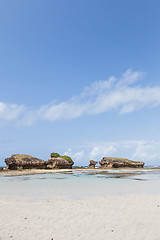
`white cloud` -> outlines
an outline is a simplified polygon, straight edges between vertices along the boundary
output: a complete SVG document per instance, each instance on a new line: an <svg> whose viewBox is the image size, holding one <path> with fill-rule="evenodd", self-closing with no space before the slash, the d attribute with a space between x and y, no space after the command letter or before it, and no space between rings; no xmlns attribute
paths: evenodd
<svg viewBox="0 0 160 240"><path fill-rule="evenodd" d="M21 105L13 104L9 104L1 102L0 103L0 125L2 125L9 122L15 122L19 120L26 110L25 106Z"/></svg>
<svg viewBox="0 0 160 240"><path fill-rule="evenodd" d="M133 154L133 159L138 159L142 161L153 161L157 159L160 159L160 153L159 149L160 147L160 143L158 142L159 143L153 142L140 142L136 148L134 153Z"/></svg>
<svg viewBox="0 0 160 240"><path fill-rule="evenodd" d="M65 152L64 151L64 155L70 156L73 160L74 158L74 162L75 161L83 160L84 155L84 151L83 150L73 153L71 148L67 148L69 149Z"/></svg>
<svg viewBox="0 0 160 240"><path fill-rule="evenodd" d="M142 72L135 72L129 69L122 76L119 80L114 77L110 77L108 80L95 82L90 86L86 87L82 93L78 96L76 96L67 101L59 103L55 103L47 105L41 107L40 111L43 116L43 119L53 121L60 119L73 119L85 115L94 115L98 114L112 110L115 110L122 114L128 113L144 107L154 107L160 105L160 87L142 87L138 85L135 86L135 83L141 80L146 74Z"/></svg>
<svg viewBox="0 0 160 240"><path fill-rule="evenodd" d="M117 151L117 149L112 145L104 144L106 145L102 145L94 146L89 154L89 156L91 159L98 160L99 158L99 161L102 157L107 156L113 156Z"/></svg>
<svg viewBox="0 0 160 240"><path fill-rule="evenodd" d="M141 141L124 140L126 141L106 142L89 143L83 147L79 148L78 150L76 146L76 150L73 154L74 145L71 151L71 149L66 152L66 156L67 155L71 156L77 165L87 165L89 164L89 160L93 159L99 162L103 157L118 157L127 158L131 160L141 161L145 162L146 165L155 165L159 164L160 166L160 142L158 141ZM75 158L77 154L78 158Z"/></svg>
<svg viewBox="0 0 160 240"><path fill-rule="evenodd" d="M76 152L73 156L73 158L77 161L83 159L84 155L84 151L82 150L78 152Z"/></svg>
<svg viewBox="0 0 160 240"><path fill-rule="evenodd" d="M71 148L67 148L69 149L65 152L64 153L63 155L68 155L66 156L70 155L68 156L72 155L72 149Z"/></svg>
<svg viewBox="0 0 160 240"><path fill-rule="evenodd" d="M98 81L93 83L89 86L84 88L84 89L78 96L74 96L67 100L63 102L58 103L54 102L42 106L38 109L34 110L33 109L29 109L23 105L0 103L0 123L16 122L28 125L33 123L39 120L53 121L60 120L67 120L77 118L86 115L94 115L113 110L118 112L120 114L124 114L132 112L145 107L151 107L160 106L160 86L150 87L143 87L139 85L139 81L145 77L145 73L136 71L129 69L124 73L120 79L116 79L116 78L112 76L108 80Z"/></svg>
<svg viewBox="0 0 160 240"><path fill-rule="evenodd" d="M117 84L117 87L122 87L126 86L131 85L136 82L144 78L146 74L143 72L134 71L134 72L130 69L129 69L124 73L123 72L122 77Z"/></svg>

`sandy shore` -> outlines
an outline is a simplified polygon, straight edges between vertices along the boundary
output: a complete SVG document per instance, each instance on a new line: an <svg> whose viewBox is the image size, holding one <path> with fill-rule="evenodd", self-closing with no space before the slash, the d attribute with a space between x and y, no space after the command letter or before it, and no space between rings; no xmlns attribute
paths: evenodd
<svg viewBox="0 0 160 240"><path fill-rule="evenodd" d="M72 169L28 169L24 170L6 170L0 171L0 176L14 176L29 175L42 174L57 173L61 173L65 172L72 171Z"/></svg>
<svg viewBox="0 0 160 240"><path fill-rule="evenodd" d="M97 171L97 170L101 171L105 171L109 169L110 168L106 169L101 169L97 168L93 169L85 168L73 168L71 169L34 169L18 170L6 170L0 171L0 176L14 176L29 175L42 174L59 173L67 172L78 171Z"/></svg>
<svg viewBox="0 0 160 240"><path fill-rule="evenodd" d="M77 176L73 174L55 174L43 176L33 176L11 177L13 176L63 172L76 170L81 171L85 169L72 169L67 170L36 170L14 171L1 171L2 176L11 176L10 178L1 177L0 188L0 240L10 240L8 239L18 240L85 240L160 240L160 211L159 170L157 175L153 174L153 179L141 181L137 180L140 176L136 177L136 181L126 178L120 178L119 173L117 178L99 178L94 175L85 175L81 173ZM147 175L142 175L141 178L145 177ZM101 172L101 177L103 176L103 172Z"/></svg>
<svg viewBox="0 0 160 240"><path fill-rule="evenodd" d="M160 169L159 167L155 167L137 168L121 168L117 169L113 168L94 168L96 169L83 168L77 167L79 168L65 169L35 169L17 170L6 170L0 171L0 176L14 176L29 175L42 174L59 173L67 172L78 171L86 171L86 170L91 172L95 171L96 172L97 170L102 172L105 171L110 171L115 170L113 171L120 170L134 170L141 171L157 169L157 170Z"/></svg>
<svg viewBox="0 0 160 240"><path fill-rule="evenodd" d="M32 201L28 199L20 198L0 198L0 240L6 240L10 239L19 240L52 240L50 239L59 240L102 240L106 239L125 240L160 240L160 229L159 225L160 221L160 196L143 194L133 194L135 195L116 196L84 198L80 200L67 198L54 198L46 200L37 201Z"/></svg>

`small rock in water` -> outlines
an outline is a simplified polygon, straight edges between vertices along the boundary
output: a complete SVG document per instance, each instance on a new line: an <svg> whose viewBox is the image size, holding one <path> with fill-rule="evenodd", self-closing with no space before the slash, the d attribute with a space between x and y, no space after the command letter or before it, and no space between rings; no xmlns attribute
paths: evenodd
<svg viewBox="0 0 160 240"><path fill-rule="evenodd" d="M159 208L159 205L158 206Z"/></svg>

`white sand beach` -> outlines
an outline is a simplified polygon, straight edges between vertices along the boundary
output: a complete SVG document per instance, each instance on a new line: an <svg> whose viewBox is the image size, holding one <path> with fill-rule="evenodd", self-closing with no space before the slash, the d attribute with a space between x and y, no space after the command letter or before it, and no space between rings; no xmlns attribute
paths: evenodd
<svg viewBox="0 0 160 240"><path fill-rule="evenodd" d="M83 175L79 172L78 175L64 174L51 174L27 176L1 177L0 182L0 240L53 240L118 240L160 240L160 206L159 179L154 180L134 181L131 179L111 179L94 175ZM149 176L145 174L145 178ZM139 175L139 178L144 176Z"/></svg>
<svg viewBox="0 0 160 240"><path fill-rule="evenodd" d="M4 198L0 198L0 240L6 240L10 239L19 240L52 240L50 239L59 240L98 240L110 239L121 240L135 239L139 240L143 239L148 240L160 240L160 229L159 225L160 221L160 196L145 194L130 195L101 197L94 197L82 199L58 198L54 198L49 200L31 201L23 198L12 198L8 199Z"/></svg>

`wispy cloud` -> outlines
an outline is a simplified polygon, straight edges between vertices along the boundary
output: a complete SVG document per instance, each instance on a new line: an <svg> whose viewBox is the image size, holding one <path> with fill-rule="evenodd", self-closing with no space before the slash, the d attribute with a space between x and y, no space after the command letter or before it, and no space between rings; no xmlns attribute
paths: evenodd
<svg viewBox="0 0 160 240"><path fill-rule="evenodd" d="M64 102L58 103L49 104L44 106L40 108L40 113L45 120L53 121L61 119L71 119L86 115L94 115L109 111L114 110L122 114L128 113L147 106L152 107L160 105L160 87L143 87L139 86L139 81L145 77L145 73L141 72L135 72L129 69L122 76L119 80L112 76L108 80L95 82L89 86L84 88L83 92L78 96L74 96L69 100Z"/></svg>
<svg viewBox="0 0 160 240"><path fill-rule="evenodd" d="M83 146L79 147L75 146L72 145L72 148L68 148L68 150L63 154L71 156L75 163L75 165L87 165L89 164L89 160L93 159L99 162L103 157L118 157L127 158L132 160L141 161L145 162L146 165L156 165L159 163L160 155L160 141L156 141L132 140L124 140L126 141L120 140L122 141L104 142L106 141L87 143Z"/></svg>
<svg viewBox="0 0 160 240"><path fill-rule="evenodd" d="M133 159L138 159L144 161L150 161L159 160L160 158L160 142L151 141L153 142L141 141L143 142L139 142L136 148L134 153L133 154Z"/></svg>
<svg viewBox="0 0 160 240"><path fill-rule="evenodd" d="M9 122L11 122L18 121L23 115L24 117L24 114L26 110L25 106L16 104L9 104L1 102L0 103L0 126L1 126Z"/></svg>
<svg viewBox="0 0 160 240"><path fill-rule="evenodd" d="M29 125L36 121L41 120L51 121L62 120L67 120L89 115L89 116L98 114L114 110L120 114L124 114L132 112L145 107L151 107L160 106L160 86L150 87L146 86L146 87L140 85L140 81L145 77L145 73L137 71L133 71L129 69L118 79L112 76L107 80L99 81L93 83L89 86L85 87L83 91L77 96L72 96L70 99L63 102L53 102L46 105L41 106L40 108L35 110L29 109L23 105L0 103L0 123L3 124L9 122L16 122Z"/></svg>
<svg viewBox="0 0 160 240"><path fill-rule="evenodd" d="M84 152L85 151L81 150L77 152L73 153L71 148L67 148L69 149L65 152L64 151L64 155L68 155L72 157L70 158L73 158L75 162L76 165L76 162L80 161L78 160L83 160L84 156Z"/></svg>
<svg viewBox="0 0 160 240"><path fill-rule="evenodd" d="M112 145L108 145L104 146L105 145L101 146L94 146L89 154L90 159L96 159L101 157L102 158L104 156L114 156L116 154L117 150L118 149L114 146Z"/></svg>
<svg viewBox="0 0 160 240"><path fill-rule="evenodd" d="M159 161L160 157L160 142L158 141L141 141L143 140L137 141L128 140L126 141L106 142L99 142L90 144L90 146L88 143L88 156L93 157L93 159L98 160L105 156L121 157L125 157L134 160L148 162L152 163L152 162L156 163L156 161Z"/></svg>

